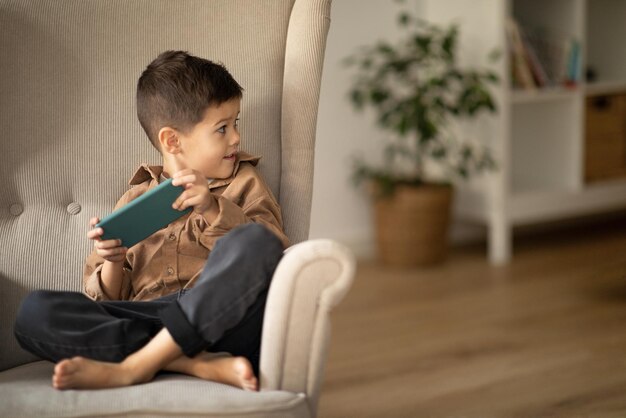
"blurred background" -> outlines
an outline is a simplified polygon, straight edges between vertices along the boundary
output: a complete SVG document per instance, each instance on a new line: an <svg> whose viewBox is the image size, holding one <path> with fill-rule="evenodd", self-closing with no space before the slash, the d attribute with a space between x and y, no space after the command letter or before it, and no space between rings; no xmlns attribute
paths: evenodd
<svg viewBox="0 0 626 418"><path fill-rule="evenodd" d="M356 113L349 100L351 73L342 62L360 47L371 44L381 39L398 39L399 33L396 18L399 10L393 1L377 0L368 1L344 0L332 3L331 27L327 43L318 118L316 145L316 161L310 238L331 237L349 246L360 255L367 257L374 256L373 232L369 197L361 190L355 188L350 180L352 159L355 155L368 154L378 160L382 148L380 138L389 135L378 127L372 114ZM413 5L418 13L424 5L415 1Z"/></svg>
<svg viewBox="0 0 626 418"><path fill-rule="evenodd" d="M527 229L578 218L603 217L626 208L626 146L624 138L626 114L626 54L620 40L626 38L626 31L617 20L626 15L626 2L619 0L549 0L481 0L470 3L465 1L393 0L341 0L334 2L325 61L317 130L315 183L310 237L331 237L345 243L366 259L376 255L371 200L363 188L356 188L350 180L354 158L361 156L374 163L382 162L384 143L394 133L380 127L371 108L358 113L348 97L356 75L355 69L346 67L345 60L365 46L372 46L383 40L393 44L407 37L397 19L403 9L442 27L455 22L460 33L456 50L460 67L488 68L498 74L499 82L489 88L497 107L496 114L482 117L480 126L464 126L466 135L491 147L498 169L456 184L452 222L449 232L452 243L485 241L491 261L496 264L506 262L513 252L512 228ZM511 24L523 37L523 46L511 40ZM491 64L486 58L491 51L499 51L501 57ZM519 63L518 48L524 48L524 63Z"/></svg>
<svg viewBox="0 0 626 418"><path fill-rule="evenodd" d="M626 342L622 325L626 317L626 73L626 30L620 22L626 17L626 0L409 0L403 5L391 0L337 0L333 2L318 118L311 238L333 238L353 249L359 258L359 269L353 290L334 314L334 332L319 416L463 416L626 416ZM345 58L384 39L392 44L406 36L398 17L403 6L416 16L438 24L458 23L458 57L460 65L493 69L500 81L489 88L498 109L460 132L479 136L492 149L497 169L455 185L445 257L433 263L387 263L381 258L377 243L374 202L366 187L355 187L350 180L355 155L379 164L384 158L384 140L391 131L380 127L373 107L358 113L349 96L356 72L345 65ZM500 56L489 65L487 57L494 49ZM406 235L420 235L407 225Z"/></svg>

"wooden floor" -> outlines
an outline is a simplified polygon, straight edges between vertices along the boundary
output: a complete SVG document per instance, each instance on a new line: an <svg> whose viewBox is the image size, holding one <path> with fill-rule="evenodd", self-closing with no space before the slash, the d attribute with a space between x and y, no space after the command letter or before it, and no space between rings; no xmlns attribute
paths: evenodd
<svg viewBox="0 0 626 418"><path fill-rule="evenodd" d="M483 246L455 249L444 266L432 269L399 270L387 269L375 263L360 263L353 289L333 314L333 335L318 414L323 418L342 417L626 417L626 223L622 220L610 224L516 240L514 261L507 267L491 267L486 263Z"/></svg>

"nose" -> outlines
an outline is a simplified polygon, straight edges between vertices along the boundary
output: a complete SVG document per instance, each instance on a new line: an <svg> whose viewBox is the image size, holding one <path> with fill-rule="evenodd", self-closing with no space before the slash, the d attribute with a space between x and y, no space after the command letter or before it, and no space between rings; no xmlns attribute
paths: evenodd
<svg viewBox="0 0 626 418"><path fill-rule="evenodd" d="M231 146L238 146L240 143L240 134L238 130L234 130L234 131L231 137Z"/></svg>

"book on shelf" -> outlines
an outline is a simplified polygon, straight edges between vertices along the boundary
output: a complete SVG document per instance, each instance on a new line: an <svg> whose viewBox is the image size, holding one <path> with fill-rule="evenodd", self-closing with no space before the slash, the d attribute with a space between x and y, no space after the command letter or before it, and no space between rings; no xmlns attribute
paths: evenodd
<svg viewBox="0 0 626 418"><path fill-rule="evenodd" d="M525 31L518 27L519 35L522 42L526 60L537 87L545 87L551 84L543 64L536 51L535 47L531 43Z"/></svg>
<svg viewBox="0 0 626 418"><path fill-rule="evenodd" d="M575 40L571 40L568 45L568 53L566 54L567 64L567 74L566 83L576 85L581 81L581 58L580 43Z"/></svg>
<svg viewBox="0 0 626 418"><path fill-rule="evenodd" d="M509 52L513 84L513 88L531 90L565 85L569 86L578 84L581 80L581 58L580 43L575 39L556 35L540 29L532 29L527 26L520 24L510 16L506 23L506 34Z"/></svg>
<svg viewBox="0 0 626 418"><path fill-rule="evenodd" d="M519 26L513 18L508 18L506 22L506 31L511 60L512 79L515 87L527 89L534 89L537 87L531 71Z"/></svg>

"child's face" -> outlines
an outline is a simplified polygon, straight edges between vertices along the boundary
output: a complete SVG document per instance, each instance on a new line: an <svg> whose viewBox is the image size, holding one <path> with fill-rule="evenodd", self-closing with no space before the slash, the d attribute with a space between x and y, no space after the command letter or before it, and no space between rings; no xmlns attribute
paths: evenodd
<svg viewBox="0 0 626 418"><path fill-rule="evenodd" d="M240 137L238 129L238 118L240 110L240 99L236 98L216 106L211 106L206 110L204 118L192 128L191 132L183 133L179 132L181 152L180 157L185 167L200 171L208 178L215 179L222 179L230 177L233 172L236 156L240 141Z"/></svg>

